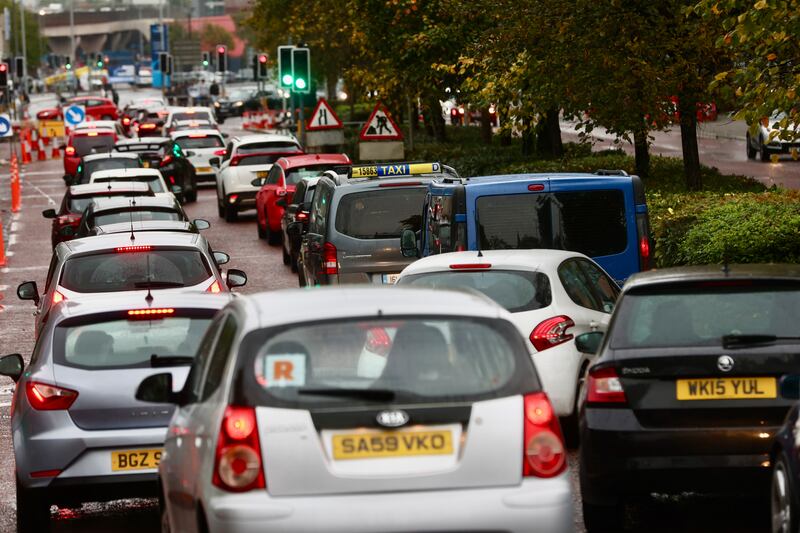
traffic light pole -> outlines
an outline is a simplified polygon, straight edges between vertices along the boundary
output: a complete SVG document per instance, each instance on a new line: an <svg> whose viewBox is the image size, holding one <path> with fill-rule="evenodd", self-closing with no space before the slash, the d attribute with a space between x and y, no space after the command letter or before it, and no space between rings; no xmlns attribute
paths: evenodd
<svg viewBox="0 0 800 533"><path fill-rule="evenodd" d="M306 139L305 131L304 110L304 100L302 94L299 97L299 110L300 132L300 141L302 146L305 147Z"/></svg>

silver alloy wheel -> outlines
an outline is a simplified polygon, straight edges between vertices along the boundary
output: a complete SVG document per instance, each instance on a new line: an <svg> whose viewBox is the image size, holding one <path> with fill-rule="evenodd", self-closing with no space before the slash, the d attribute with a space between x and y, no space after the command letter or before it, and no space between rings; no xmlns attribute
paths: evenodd
<svg viewBox="0 0 800 533"><path fill-rule="evenodd" d="M780 459L776 464L773 473L771 495L771 511L772 533L795 533L791 531L792 515L791 495L789 493L788 480L784 462Z"/></svg>

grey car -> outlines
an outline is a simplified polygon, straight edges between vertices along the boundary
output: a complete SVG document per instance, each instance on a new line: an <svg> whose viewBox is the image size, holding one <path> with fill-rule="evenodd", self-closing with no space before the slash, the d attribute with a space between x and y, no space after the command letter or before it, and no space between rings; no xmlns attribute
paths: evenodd
<svg viewBox="0 0 800 533"><path fill-rule="evenodd" d="M47 531L51 505L78 506L85 501L102 501L135 496L152 497L157 494L157 469L173 405L145 403L135 399L135 388L144 377L167 371L177 384L183 383L200 341L215 313L233 298L230 293L220 295L159 293L147 300L142 294L131 293L124 295L92 296L64 303L53 311L52 318L42 331L26 369L19 353L0 358L0 373L18 382L11 414L11 427L16 464L17 502L17 527L20 532Z"/></svg>
<svg viewBox="0 0 800 533"><path fill-rule="evenodd" d="M480 294L412 288L362 286L277 291L236 298L218 314L205 336L183 389L176 393L172 373L150 376L137 388L138 399L177 403L159 468L163 531L238 533L270 531L290 532L443 531L567 532L573 530L572 493L560 428L524 343L508 312Z"/></svg>
<svg viewBox="0 0 800 533"><path fill-rule="evenodd" d="M162 196L147 198L98 198L87 207L83 214L76 235L76 239L88 236L96 226L127 222L129 225L134 222L153 221L188 221L188 217L175 197Z"/></svg>

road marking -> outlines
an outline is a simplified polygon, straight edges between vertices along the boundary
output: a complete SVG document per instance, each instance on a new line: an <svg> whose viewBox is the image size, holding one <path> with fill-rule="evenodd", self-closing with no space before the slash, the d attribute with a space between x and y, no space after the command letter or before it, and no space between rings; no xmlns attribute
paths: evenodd
<svg viewBox="0 0 800 533"><path fill-rule="evenodd" d="M57 171L51 170L49 171L26 171L22 173L25 176L48 175L62 175L63 177L64 171ZM0 174L0 178L10 178L10 174Z"/></svg>
<svg viewBox="0 0 800 533"><path fill-rule="evenodd" d="M36 185L32 183L29 184L35 189L43 196L48 199L48 204L55 205L56 203L54 199L53 201L53 198L47 194L40 188Z"/></svg>
<svg viewBox="0 0 800 533"><path fill-rule="evenodd" d="M49 265L45 265L43 266L38 266L16 267L7 267L0 269L0 273L18 272L23 271L46 270L49 268Z"/></svg>

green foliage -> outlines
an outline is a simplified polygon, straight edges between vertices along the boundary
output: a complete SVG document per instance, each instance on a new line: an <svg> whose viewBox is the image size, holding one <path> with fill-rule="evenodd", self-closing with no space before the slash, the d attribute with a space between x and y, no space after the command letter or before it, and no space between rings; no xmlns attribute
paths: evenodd
<svg viewBox="0 0 800 533"><path fill-rule="evenodd" d="M218 25L212 24L206 24L200 32L200 38L205 49L211 49L218 44L222 44L226 46L230 52L234 45L233 35L224 28Z"/></svg>
<svg viewBox="0 0 800 533"><path fill-rule="evenodd" d="M32 75L36 73L36 69L40 66L40 62L43 55L47 53L47 48L42 46L42 41L39 31L39 15L26 9L24 12L24 20L26 36L26 51L28 74ZM0 13L4 8L8 8L10 12L11 32L11 40L10 45L6 50L6 56L22 55L16 50L16 38L20 25L20 3L9 0L0 0Z"/></svg>

